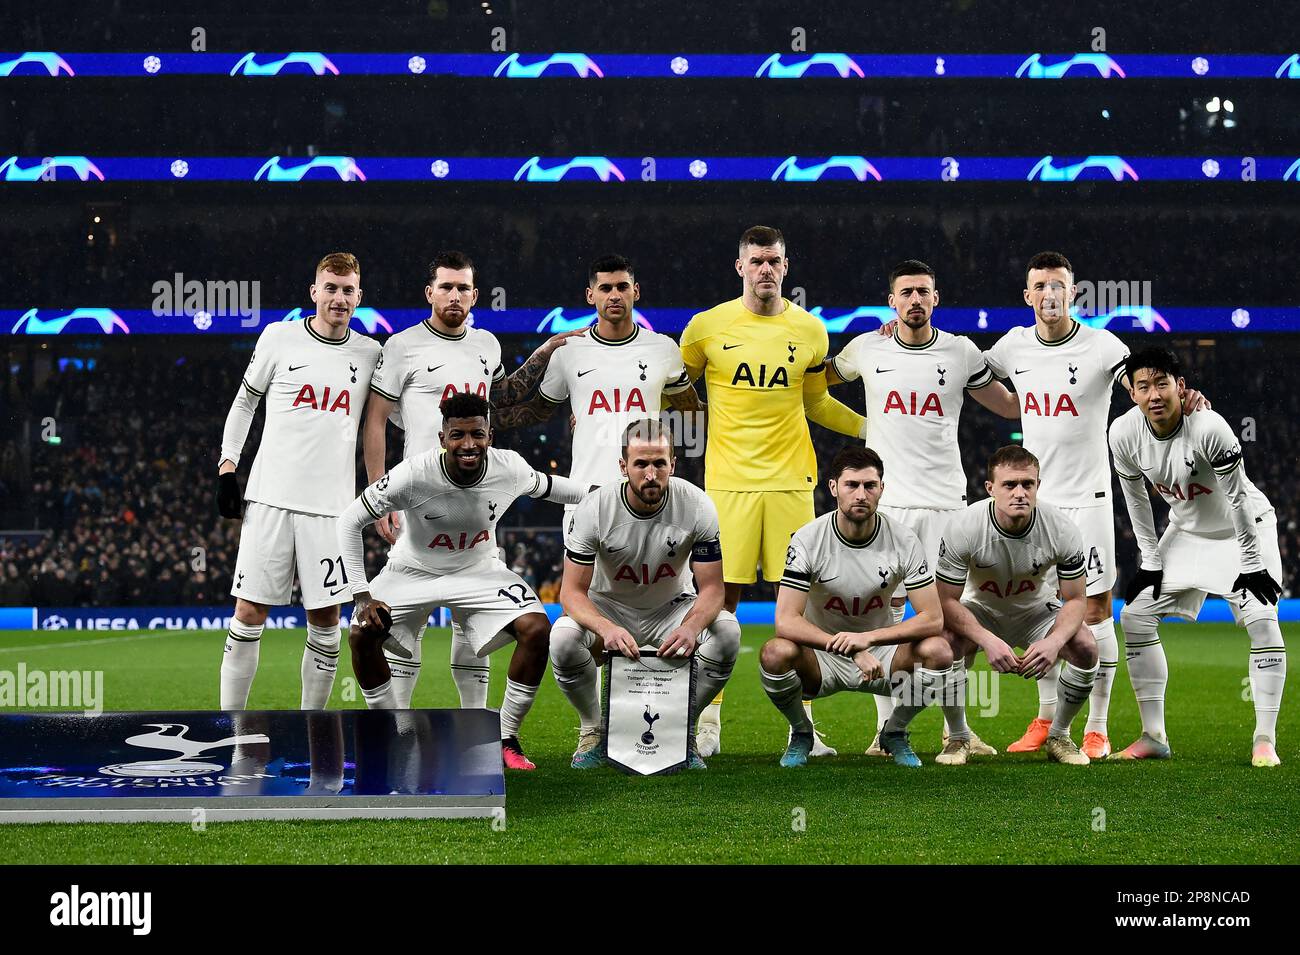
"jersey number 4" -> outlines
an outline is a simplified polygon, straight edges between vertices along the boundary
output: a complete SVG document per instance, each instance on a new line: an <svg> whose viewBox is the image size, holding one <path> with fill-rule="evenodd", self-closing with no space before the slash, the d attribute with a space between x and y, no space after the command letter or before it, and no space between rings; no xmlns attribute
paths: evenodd
<svg viewBox="0 0 1300 955"><path fill-rule="evenodd" d="M1104 567L1097 548L1095 546L1090 549L1087 567L1087 572L1088 576L1096 576L1104 573Z"/></svg>

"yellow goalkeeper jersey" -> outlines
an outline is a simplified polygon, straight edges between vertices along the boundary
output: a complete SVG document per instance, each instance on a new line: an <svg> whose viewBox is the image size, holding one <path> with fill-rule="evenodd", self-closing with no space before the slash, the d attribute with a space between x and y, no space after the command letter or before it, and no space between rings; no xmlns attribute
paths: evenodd
<svg viewBox="0 0 1300 955"><path fill-rule="evenodd" d="M814 488L817 465L805 412L803 389L805 375L824 374L823 364L830 346L825 326L814 315L785 299L782 314L769 317L750 312L739 298L694 315L682 335L680 345L685 366L692 380L704 373L707 390L708 420L705 483L708 489L739 491L782 491Z"/></svg>

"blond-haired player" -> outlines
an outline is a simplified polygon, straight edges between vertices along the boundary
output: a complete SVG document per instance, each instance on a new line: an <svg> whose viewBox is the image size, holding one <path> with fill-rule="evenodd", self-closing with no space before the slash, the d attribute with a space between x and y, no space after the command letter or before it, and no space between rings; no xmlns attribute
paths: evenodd
<svg viewBox="0 0 1300 955"><path fill-rule="evenodd" d="M360 265L352 253L327 254L317 266L310 294L317 311L305 321L271 324L261 333L224 426L219 467L218 508L223 517L243 518L232 592L237 604L225 644L220 681L220 705L223 710L245 709L259 658L260 639L270 606L288 603L296 570L307 619L307 640L301 666L303 710L325 708L336 674L340 640L339 607L349 590L336 535L336 519L355 497L357 425L380 351L378 342L350 330L349 323L361 299ZM267 407L263 435L242 500L235 472L258 404L264 399Z"/></svg>

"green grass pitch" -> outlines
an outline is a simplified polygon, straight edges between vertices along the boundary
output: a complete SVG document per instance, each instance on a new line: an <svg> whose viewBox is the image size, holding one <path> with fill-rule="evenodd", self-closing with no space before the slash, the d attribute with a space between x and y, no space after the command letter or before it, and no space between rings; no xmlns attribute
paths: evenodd
<svg viewBox="0 0 1300 955"><path fill-rule="evenodd" d="M487 820L214 823L200 833L183 824L0 826L0 858L9 863L434 863L438 862L821 863L1300 863L1300 789L1293 780L1300 754L1294 678L1282 710L1278 770L1253 769L1248 762L1254 717L1245 686L1247 643L1244 632L1224 624L1168 625L1163 630L1171 671L1168 723L1175 758L1168 763L1098 764L1083 768L1048 765L1041 754L994 757L951 768L932 765L940 737L940 714L927 711L913 725L913 745L927 765L917 771L861 755L874 732L875 704L863 694L844 694L815 704L817 720L839 757L814 760L803 771L778 768L787 728L758 685L758 648L773 628L747 625L742 655L726 694L721 752L706 770L662 778L630 778L608 769L579 773L568 768L577 720L548 673L521 736L539 771L508 776L507 823L499 832ZM0 632L0 669L103 669L106 710L215 708L223 633ZM297 706L303 631L267 631L250 705L260 709ZM970 714L974 730L1000 749L1018 736L1037 706L1034 687L1017 678L999 679L997 715ZM415 703L428 707L457 705L446 661L449 636L436 630L426 637L424 673ZM1136 706L1122 660L1112 697L1111 739L1118 749L1139 732ZM500 702L508 650L493 657L492 702ZM344 661L331 706L362 706L344 699L351 667ZM981 658L971 680L992 678ZM1287 625L1283 632L1294 641L1300 626ZM1075 740L1081 739L1083 715L1075 722Z"/></svg>

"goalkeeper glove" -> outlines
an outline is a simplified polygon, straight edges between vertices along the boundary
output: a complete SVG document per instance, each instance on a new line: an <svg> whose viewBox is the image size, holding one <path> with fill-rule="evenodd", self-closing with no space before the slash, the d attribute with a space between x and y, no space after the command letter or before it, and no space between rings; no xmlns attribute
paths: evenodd
<svg viewBox="0 0 1300 955"><path fill-rule="evenodd" d="M237 519L242 517L243 501L235 472L229 472L219 475L217 493L217 506L219 514L223 517Z"/></svg>
<svg viewBox="0 0 1300 955"><path fill-rule="evenodd" d="M1148 570L1139 568L1136 574L1130 581L1125 591L1125 600L1127 604L1132 604L1142 590L1149 586L1152 588L1152 599L1159 599L1162 585L1163 570Z"/></svg>
<svg viewBox="0 0 1300 955"><path fill-rule="evenodd" d="M1277 604L1281 594L1281 587L1266 570L1260 570L1240 574L1233 585L1233 592L1247 590L1261 602L1270 605Z"/></svg>

